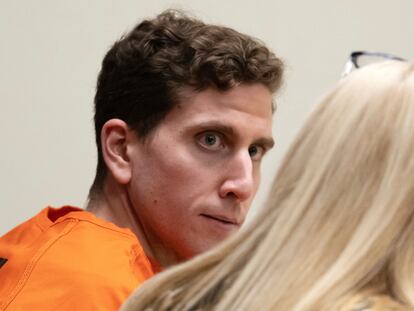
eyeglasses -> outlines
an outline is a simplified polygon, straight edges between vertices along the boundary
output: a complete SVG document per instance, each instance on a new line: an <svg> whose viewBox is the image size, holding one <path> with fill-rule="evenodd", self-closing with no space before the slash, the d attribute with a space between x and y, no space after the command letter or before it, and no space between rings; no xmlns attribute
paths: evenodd
<svg viewBox="0 0 414 311"><path fill-rule="evenodd" d="M391 60L406 61L405 59L386 53L376 52L358 51L354 51L356 52L352 52L345 66L343 71L342 76L343 77L347 75L354 70L361 67L374 63L387 60Z"/></svg>

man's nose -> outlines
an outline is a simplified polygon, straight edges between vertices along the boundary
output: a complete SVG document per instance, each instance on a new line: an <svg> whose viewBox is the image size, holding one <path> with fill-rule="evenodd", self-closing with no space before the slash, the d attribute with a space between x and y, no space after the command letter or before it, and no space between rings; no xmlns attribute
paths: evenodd
<svg viewBox="0 0 414 311"><path fill-rule="evenodd" d="M254 181L252 160L250 156L248 151L245 152L241 152L231 159L226 168L222 168L226 172L226 176L222 185L220 189L220 196L223 198L229 197L233 197L242 202L250 199L254 194Z"/></svg>

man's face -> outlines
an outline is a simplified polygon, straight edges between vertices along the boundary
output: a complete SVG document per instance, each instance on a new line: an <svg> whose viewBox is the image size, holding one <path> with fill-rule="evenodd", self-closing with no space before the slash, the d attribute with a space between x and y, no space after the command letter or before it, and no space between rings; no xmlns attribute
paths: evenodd
<svg viewBox="0 0 414 311"><path fill-rule="evenodd" d="M128 186L129 198L136 211L148 241L171 250L183 260L208 250L239 229L245 218L250 205L259 185L261 159L265 152L272 147L272 116L271 95L267 88L259 84L238 86L227 92L220 92L210 89L197 93L191 93L167 115L145 142L136 138L131 147L132 178Z"/></svg>

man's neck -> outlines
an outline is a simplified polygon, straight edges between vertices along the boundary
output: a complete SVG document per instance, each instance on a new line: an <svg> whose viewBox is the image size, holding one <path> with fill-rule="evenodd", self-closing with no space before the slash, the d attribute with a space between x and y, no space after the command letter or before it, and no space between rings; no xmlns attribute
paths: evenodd
<svg viewBox="0 0 414 311"><path fill-rule="evenodd" d="M86 210L92 213L97 217L113 223L119 227L130 229L137 237L145 253L150 260L163 268L176 264L182 261L176 253L166 246L150 232L143 223L131 202L127 191L124 186L118 184L108 177L101 193L93 198L88 202Z"/></svg>

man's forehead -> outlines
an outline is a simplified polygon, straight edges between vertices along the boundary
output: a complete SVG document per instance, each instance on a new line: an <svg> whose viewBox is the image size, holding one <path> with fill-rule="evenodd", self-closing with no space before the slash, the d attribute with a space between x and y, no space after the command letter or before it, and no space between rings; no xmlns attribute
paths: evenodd
<svg viewBox="0 0 414 311"><path fill-rule="evenodd" d="M206 102L216 103L217 108L224 108L242 106L249 107L253 111L261 108L270 109L272 114L275 110L275 105L273 101L273 95L265 85L258 83L253 84L242 84L225 91L214 88L209 88L198 91L188 87L184 87L179 90L177 94L178 96L178 101L176 107L180 109L188 105L195 104L195 108L204 109ZM259 101L261 102L259 106Z"/></svg>
<svg viewBox="0 0 414 311"><path fill-rule="evenodd" d="M232 136L249 137L249 139L259 139L273 146L272 131L272 121L273 117L272 108L272 97L267 88L261 85L238 86L232 90L224 92L213 89L198 92L187 90L181 98L180 102L166 118L165 122L169 123L178 130L184 127L196 130L216 130Z"/></svg>

